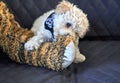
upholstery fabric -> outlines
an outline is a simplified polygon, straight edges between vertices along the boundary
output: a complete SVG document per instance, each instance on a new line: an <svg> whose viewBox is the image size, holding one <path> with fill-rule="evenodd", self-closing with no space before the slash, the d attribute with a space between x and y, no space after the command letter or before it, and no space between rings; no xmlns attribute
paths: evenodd
<svg viewBox="0 0 120 83"><path fill-rule="evenodd" d="M27 65L21 65L14 62L13 62L6 57L1 57L0 61L0 83L120 83L120 59L120 41L81 41L80 44L81 52L86 55L87 59L84 63L78 64L73 64L67 69L63 71L59 72L54 71L46 69L47 68L29 66ZM4 56L4 54L2 55Z"/></svg>
<svg viewBox="0 0 120 83"><path fill-rule="evenodd" d="M75 4L80 8L86 13L87 13L90 23L90 30L87 34L86 37L81 40L80 41L79 47L82 53L86 56L87 60L83 63L77 64L73 64L69 67L63 71L59 72L54 71L41 67L35 67L27 65L19 64L12 61L8 58L4 52L3 53L1 48L0 51L0 83L120 83L120 31L120 0L68 0L71 2ZM36 18L49 10L53 9L61 0L3 0L8 6L9 7L11 12L15 15L16 20L19 22L22 27L31 28L33 22Z"/></svg>

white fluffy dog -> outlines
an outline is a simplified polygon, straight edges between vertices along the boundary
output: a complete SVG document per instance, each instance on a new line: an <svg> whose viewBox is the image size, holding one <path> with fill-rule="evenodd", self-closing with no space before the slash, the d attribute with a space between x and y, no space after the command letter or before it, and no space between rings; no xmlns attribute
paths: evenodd
<svg viewBox="0 0 120 83"><path fill-rule="evenodd" d="M63 1L59 3L55 9L48 12L38 18L37 19L34 23L32 29L31 29L34 33L34 37L33 37L25 44L25 48L28 50L32 50L37 49L40 45L42 43L46 41L47 41L51 40L56 41L56 39L58 35L62 35L69 34L78 39L83 37L88 30L89 23L87 18L86 14L84 14L82 10L78 8L74 5L67 1L63 0ZM82 54L80 54L77 44L78 46L78 40L76 43L75 49L76 51L74 62L82 62L86 59L85 58ZM73 59L70 59L70 56L67 56L66 59L66 61L69 60L67 61L71 60L71 63ZM65 67L67 66L62 65Z"/></svg>

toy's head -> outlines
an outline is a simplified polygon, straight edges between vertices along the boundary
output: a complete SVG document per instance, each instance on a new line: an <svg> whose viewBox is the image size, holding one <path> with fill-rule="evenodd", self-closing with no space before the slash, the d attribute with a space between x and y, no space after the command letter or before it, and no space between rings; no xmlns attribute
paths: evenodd
<svg viewBox="0 0 120 83"><path fill-rule="evenodd" d="M73 33L73 32L79 36L81 38L83 37L88 30L89 24L87 17L88 16L84 13L83 12L82 10L78 8L74 5L67 1L64 0L58 4L55 10L56 15L55 13L54 27L55 25L54 31L60 34L64 34L63 35L67 33Z"/></svg>

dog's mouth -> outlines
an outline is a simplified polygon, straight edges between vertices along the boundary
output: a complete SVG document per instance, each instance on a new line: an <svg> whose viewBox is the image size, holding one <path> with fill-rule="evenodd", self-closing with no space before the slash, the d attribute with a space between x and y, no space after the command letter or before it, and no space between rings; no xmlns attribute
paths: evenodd
<svg viewBox="0 0 120 83"><path fill-rule="evenodd" d="M50 31L54 39L54 33L53 35L54 31L54 28L53 30L54 24L54 18L55 12L54 12L50 14L47 18L44 24L45 28L46 29Z"/></svg>

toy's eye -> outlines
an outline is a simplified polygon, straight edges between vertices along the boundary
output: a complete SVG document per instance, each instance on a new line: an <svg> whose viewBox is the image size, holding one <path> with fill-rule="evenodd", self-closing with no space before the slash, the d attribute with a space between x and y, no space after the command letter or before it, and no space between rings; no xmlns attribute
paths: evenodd
<svg viewBox="0 0 120 83"><path fill-rule="evenodd" d="M68 27L68 28L72 26L72 24L68 22L67 24L66 22L66 27Z"/></svg>

